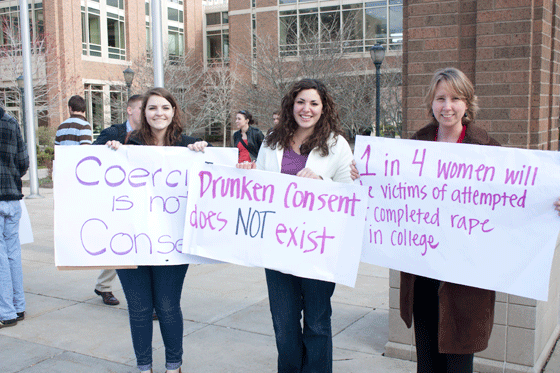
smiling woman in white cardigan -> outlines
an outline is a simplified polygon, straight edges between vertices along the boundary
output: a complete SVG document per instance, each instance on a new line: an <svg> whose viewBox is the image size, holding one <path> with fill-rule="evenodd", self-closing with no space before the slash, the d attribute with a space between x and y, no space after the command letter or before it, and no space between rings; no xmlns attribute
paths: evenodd
<svg viewBox="0 0 560 373"><path fill-rule="evenodd" d="M318 80L304 79L293 85L290 91L283 97L279 123L267 135L259 152L256 164L252 162L238 163L238 168L250 169L254 168L304 177L341 182L352 182L350 167L353 157L350 147L342 135L338 114L334 103L324 84ZM298 277L266 268L266 275L269 299L278 350L278 373L299 372L332 372L331 297L335 288L335 283ZM303 330L300 323L302 311L304 315Z"/></svg>

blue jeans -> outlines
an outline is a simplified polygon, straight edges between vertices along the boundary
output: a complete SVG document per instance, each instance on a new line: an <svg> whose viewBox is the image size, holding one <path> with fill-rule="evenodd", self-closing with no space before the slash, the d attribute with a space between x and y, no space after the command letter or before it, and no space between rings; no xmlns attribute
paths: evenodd
<svg viewBox="0 0 560 373"><path fill-rule="evenodd" d="M189 265L176 265L174 266L140 266L136 269L121 269L117 270L128 304L129 318L133 345L137 361L137 365L140 370L150 370L152 366L152 346L153 324L152 314L155 308L159 321L162 337L165 347L166 369L171 370L179 368L182 363L183 316L180 306L180 301L184 280Z"/></svg>
<svg viewBox="0 0 560 373"><path fill-rule="evenodd" d="M17 317L16 313L25 311L25 299L23 285L23 276L21 258L21 248L19 238L19 222L22 213L20 201L0 201L0 233L0 320L11 320Z"/></svg>
<svg viewBox="0 0 560 373"><path fill-rule="evenodd" d="M267 269L265 270L268 289L268 293L275 334L278 353L278 373L332 373L332 342L331 319L332 310L330 300L335 288L335 283L299 277ZM303 331L300 322L303 310Z"/></svg>

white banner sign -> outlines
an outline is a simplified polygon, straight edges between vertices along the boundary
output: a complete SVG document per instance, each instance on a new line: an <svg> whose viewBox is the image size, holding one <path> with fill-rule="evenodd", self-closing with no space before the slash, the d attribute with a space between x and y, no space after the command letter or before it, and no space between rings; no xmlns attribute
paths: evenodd
<svg viewBox="0 0 560 373"><path fill-rule="evenodd" d="M231 167L203 164L200 170L190 175L185 227L184 252L241 265L263 267L302 277L334 282L354 287L360 258L361 242L367 205L367 189L350 184L337 183L254 170L241 170Z"/></svg>
<svg viewBox="0 0 560 373"><path fill-rule="evenodd" d="M193 164L206 161L234 165L237 160L237 148L207 148L205 153L197 153L182 147L125 146L114 152L105 146L56 146L55 150L54 187L55 212L54 216L55 262L57 266L112 266L155 265L211 262L206 259L183 254L182 238L187 197L187 175Z"/></svg>
<svg viewBox="0 0 560 373"><path fill-rule="evenodd" d="M24 244L33 243L34 239L32 229L30 218L23 198L20 203L22 210L22 214L19 223L19 234L20 244Z"/></svg>
<svg viewBox="0 0 560 373"><path fill-rule="evenodd" d="M362 184L368 186L369 206L363 242L362 261L432 278L542 300L547 300L550 271L560 220L553 208L553 203L560 195L560 152L527 150L499 147L376 138L359 136L356 141L355 156Z"/></svg>

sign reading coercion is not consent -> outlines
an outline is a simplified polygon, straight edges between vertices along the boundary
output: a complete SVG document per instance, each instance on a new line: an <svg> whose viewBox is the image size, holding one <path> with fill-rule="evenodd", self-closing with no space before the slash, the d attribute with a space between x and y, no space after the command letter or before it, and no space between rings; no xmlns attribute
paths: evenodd
<svg viewBox="0 0 560 373"><path fill-rule="evenodd" d="M187 206L185 222L184 252L200 256L241 265L263 267L302 277L334 282L354 287L360 259L362 235L367 204L367 189L355 185L323 181L255 170L241 170L231 167L202 164L201 169L190 173Z"/></svg>
<svg viewBox="0 0 560 373"><path fill-rule="evenodd" d="M369 204L363 242L362 261L444 281L478 287L541 300L547 300L550 272L560 220L553 208L553 203L560 195L560 156L559 152L527 150L500 147L377 138L358 136L354 153L362 184L368 187Z"/></svg>
<svg viewBox="0 0 560 373"><path fill-rule="evenodd" d="M123 146L114 152L105 146L57 146L55 150L56 158L54 171L55 233L55 264L59 267L113 267L214 262L206 259L183 254L183 230L187 198L187 186L190 181L190 169L193 164L206 161L224 164L235 164L237 157L237 148L207 148L204 153L197 153L181 147Z"/></svg>

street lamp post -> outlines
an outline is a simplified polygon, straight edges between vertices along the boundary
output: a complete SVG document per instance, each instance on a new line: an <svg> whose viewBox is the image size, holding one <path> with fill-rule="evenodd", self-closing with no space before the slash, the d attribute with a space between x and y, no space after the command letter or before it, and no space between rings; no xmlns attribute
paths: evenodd
<svg viewBox="0 0 560 373"><path fill-rule="evenodd" d="M24 80L23 75L20 75L16 80L20 91L21 99L21 103L22 121L23 131L22 136L25 143L27 135L26 132L26 124L25 109L24 88Z"/></svg>
<svg viewBox="0 0 560 373"><path fill-rule="evenodd" d="M129 67L127 67L123 72L125 81L127 88L127 99L129 99L131 94L131 86L134 78L135 72Z"/></svg>
<svg viewBox="0 0 560 373"><path fill-rule="evenodd" d="M376 132L376 137L380 137L380 67L383 62L385 54L385 49L381 44L376 44L370 48L370 52L371 58L376 68Z"/></svg>

